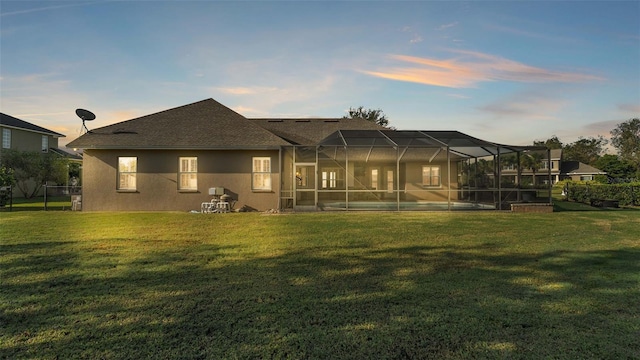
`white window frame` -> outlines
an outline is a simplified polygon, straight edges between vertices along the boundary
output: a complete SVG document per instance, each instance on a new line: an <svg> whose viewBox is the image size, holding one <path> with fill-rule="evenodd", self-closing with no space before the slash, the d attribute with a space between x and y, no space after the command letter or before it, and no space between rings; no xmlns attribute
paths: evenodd
<svg viewBox="0 0 640 360"><path fill-rule="evenodd" d="M48 152L49 148L49 139L47 135L42 135L41 140L41 151L44 152Z"/></svg>
<svg viewBox="0 0 640 360"><path fill-rule="evenodd" d="M2 128L2 148L9 149L11 148L11 129Z"/></svg>
<svg viewBox="0 0 640 360"><path fill-rule="evenodd" d="M272 191L271 166L271 157L252 157L252 191Z"/></svg>
<svg viewBox="0 0 640 360"><path fill-rule="evenodd" d="M197 164L197 157L179 157L179 172L178 176L179 184L179 190L188 190L197 191L198 187L197 177L198 173Z"/></svg>
<svg viewBox="0 0 640 360"><path fill-rule="evenodd" d="M542 162L539 170L548 170L549 168L549 163L545 158ZM555 170L555 161L552 160L550 163L551 165L551 170Z"/></svg>
<svg viewBox="0 0 640 360"><path fill-rule="evenodd" d="M118 157L118 177L117 190L126 191L137 191L137 164L138 160L137 157L132 157Z"/></svg>
<svg viewBox="0 0 640 360"><path fill-rule="evenodd" d="M321 189L336 189L338 184L339 168L324 168L321 173Z"/></svg>
<svg viewBox="0 0 640 360"><path fill-rule="evenodd" d="M423 187L440 187L442 183L441 174L441 167L438 165L422 165L422 183ZM437 170L435 176L433 170Z"/></svg>

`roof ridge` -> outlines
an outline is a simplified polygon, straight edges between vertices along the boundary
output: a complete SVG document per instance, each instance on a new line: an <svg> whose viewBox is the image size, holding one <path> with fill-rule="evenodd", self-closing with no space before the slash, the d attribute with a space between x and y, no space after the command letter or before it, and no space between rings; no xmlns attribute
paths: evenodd
<svg viewBox="0 0 640 360"><path fill-rule="evenodd" d="M97 130L102 128L106 128L114 125L118 125L145 118L165 113L171 111L177 110L183 108L189 107L198 104L210 101L216 102L218 105L225 106L212 98L208 98L203 100L198 101L188 104L178 106L162 110L149 114L144 115L130 119L121 121L111 124L103 126L97 129L92 130ZM233 110L226 107L230 110L233 111Z"/></svg>

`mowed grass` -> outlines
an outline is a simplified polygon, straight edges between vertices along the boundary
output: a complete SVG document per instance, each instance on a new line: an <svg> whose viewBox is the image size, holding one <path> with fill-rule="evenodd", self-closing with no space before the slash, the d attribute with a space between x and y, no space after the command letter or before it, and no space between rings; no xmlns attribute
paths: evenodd
<svg viewBox="0 0 640 360"><path fill-rule="evenodd" d="M534 359L629 359L640 358L640 211L557 212L552 214L523 214L490 212L371 213L324 213L269 216L254 214L20 212L0 214L0 358L19 359L124 359L151 358L216 359L275 358L356 359L453 359L486 358Z"/></svg>

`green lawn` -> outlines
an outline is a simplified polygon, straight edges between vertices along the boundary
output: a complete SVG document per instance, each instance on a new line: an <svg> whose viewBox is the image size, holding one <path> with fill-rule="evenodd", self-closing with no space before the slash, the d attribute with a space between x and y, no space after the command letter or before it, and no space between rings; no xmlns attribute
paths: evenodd
<svg viewBox="0 0 640 360"><path fill-rule="evenodd" d="M564 211L548 214L526 214L490 211L470 212L382 213L321 213L284 215L238 214L30 212L0 212L0 358L17 359L125 359L154 358L218 359L225 358L422 359L508 358L513 359L640 359L640 212L636 210Z"/></svg>
<svg viewBox="0 0 640 360"><path fill-rule="evenodd" d="M29 199L19 198L13 199L12 203L7 202L4 207L0 207L0 212L27 211L57 211L62 210L67 211L72 209L72 205L70 196L50 196L47 198L46 207L43 197L37 197Z"/></svg>

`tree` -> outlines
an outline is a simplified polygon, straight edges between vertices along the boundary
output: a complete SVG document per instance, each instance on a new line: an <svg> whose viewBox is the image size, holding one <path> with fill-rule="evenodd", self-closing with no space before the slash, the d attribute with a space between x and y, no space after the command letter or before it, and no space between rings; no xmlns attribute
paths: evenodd
<svg viewBox="0 0 640 360"><path fill-rule="evenodd" d="M543 163L544 156L540 153L536 152L532 152L530 153L525 153L521 158L521 164L523 168L529 169L533 172L532 185L535 186L536 184L536 174L541 167L542 167Z"/></svg>
<svg viewBox="0 0 640 360"><path fill-rule="evenodd" d="M533 144L535 146L544 146L548 148L549 149L562 149L563 145L556 135L553 135L553 136L545 141L534 141Z"/></svg>
<svg viewBox="0 0 640 360"><path fill-rule="evenodd" d="M389 126L388 127L389 121L384 113L381 109L365 109L361 106L357 108L350 108L348 112L348 116L344 116L343 119L351 119L358 118L373 122L381 126L392 129L394 128Z"/></svg>
<svg viewBox="0 0 640 360"><path fill-rule="evenodd" d="M634 166L626 160L622 160L619 156L610 154L606 154L596 161L595 166L599 169L606 172L610 178L626 181L624 180L633 178L636 174L636 170Z"/></svg>
<svg viewBox="0 0 640 360"><path fill-rule="evenodd" d="M635 118L619 124L611 132L611 143L618 151L622 159L627 161L635 167L637 175L640 176L640 119Z"/></svg>
<svg viewBox="0 0 640 360"><path fill-rule="evenodd" d="M593 166L603 153L608 141L601 136L595 137L584 138L580 137L578 140L563 147L563 160L578 161Z"/></svg>
<svg viewBox="0 0 640 360"><path fill-rule="evenodd" d="M46 182L50 181L58 183L64 183L68 175L68 170L67 166L68 160L54 153L49 153L43 154L36 152L27 152L12 150L4 150L2 156L2 162L4 166L12 170L17 188L22 193L25 198L30 198L35 196Z"/></svg>
<svg viewBox="0 0 640 360"><path fill-rule="evenodd" d="M15 180L14 175L12 170L2 165L0 168L0 207L5 206L11 195L11 193L8 188L11 187L15 184Z"/></svg>

